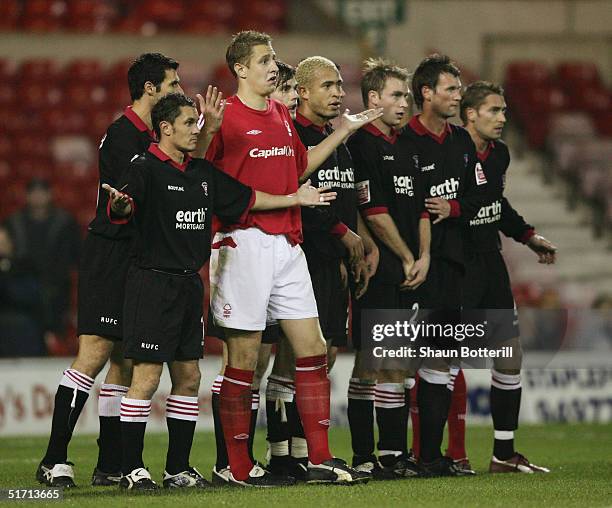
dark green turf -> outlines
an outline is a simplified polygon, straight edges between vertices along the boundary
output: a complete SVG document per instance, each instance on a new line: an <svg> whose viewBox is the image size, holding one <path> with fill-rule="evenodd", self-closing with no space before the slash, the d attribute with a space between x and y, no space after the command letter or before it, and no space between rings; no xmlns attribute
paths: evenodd
<svg viewBox="0 0 612 508"><path fill-rule="evenodd" d="M259 491L227 488L203 492L163 492L151 495L129 495L112 488L93 488L88 485L97 454L94 436L76 436L71 444L69 459L75 462L76 481L81 487L66 493L62 505L81 507L199 507L221 506L236 507L272 507L293 508L305 506L321 507L372 508L379 506L403 506L426 507L448 506L467 507L536 507L540 508L612 506L612 427L608 425L548 425L544 426L523 426L517 433L517 448L534 462L552 468L552 473L545 475L490 475L486 473L490 456L492 433L489 427L472 427L468 429L467 444L472 464L480 474L476 478L412 480L373 482L359 487L313 487L307 486ZM46 438L0 438L0 488L35 487L34 472L46 445ZM214 461L214 439L212 433L198 433L195 440L191 463L208 477ZM167 439L163 434L146 436L145 460L155 480L159 480L163 469ZM331 433L332 452L337 455L350 460L350 443L347 429L334 429ZM257 456L263 459L265 450L264 431L258 428L257 441ZM5 502L6 506L25 506L31 503ZM37 502L38 506L59 504Z"/></svg>

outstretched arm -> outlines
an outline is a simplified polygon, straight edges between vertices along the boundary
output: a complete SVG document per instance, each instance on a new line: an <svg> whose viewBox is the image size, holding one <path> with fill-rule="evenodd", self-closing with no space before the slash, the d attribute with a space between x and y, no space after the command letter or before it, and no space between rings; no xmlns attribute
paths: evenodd
<svg viewBox="0 0 612 508"><path fill-rule="evenodd" d="M312 186L310 180L301 185L296 193L288 195L274 195L259 191L255 191L256 196L255 201L251 209L253 211L258 211L275 209L288 208L295 206L329 206L329 202L336 199L337 192L329 192L329 188L316 188Z"/></svg>
<svg viewBox="0 0 612 508"><path fill-rule="evenodd" d="M109 211L117 217L126 218L132 214L133 208L133 201L128 194L121 192L127 185L120 190L118 190L107 184L102 184L102 188L108 192L109 196Z"/></svg>
<svg viewBox="0 0 612 508"><path fill-rule="evenodd" d="M344 112L340 126L324 140L316 146L308 151L308 164L306 169L300 177L300 182L304 182L333 152L349 136L363 126L379 118L382 114L382 108L377 108L364 111L358 114L351 115L348 109Z"/></svg>

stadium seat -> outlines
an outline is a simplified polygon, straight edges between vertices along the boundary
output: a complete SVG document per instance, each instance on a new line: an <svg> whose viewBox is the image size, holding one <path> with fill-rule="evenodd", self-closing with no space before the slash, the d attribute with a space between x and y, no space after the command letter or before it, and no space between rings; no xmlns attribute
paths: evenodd
<svg viewBox="0 0 612 508"><path fill-rule="evenodd" d="M116 2L111 2L103 0L69 0L65 23L66 28L71 31L90 32L104 33L110 30L118 15L118 10Z"/></svg>
<svg viewBox="0 0 612 508"><path fill-rule="evenodd" d="M62 97L62 91L57 85L47 83L43 80L37 81L25 81L18 89L18 99L21 104L25 104L31 110L46 110L55 108L61 103Z"/></svg>
<svg viewBox="0 0 612 508"><path fill-rule="evenodd" d="M568 89L586 86L597 87L601 86L601 79L597 65L592 62L570 61L558 63L556 69L556 73L561 86Z"/></svg>
<svg viewBox="0 0 612 508"><path fill-rule="evenodd" d="M20 17L22 5L18 0L3 0L0 3L0 30L13 30L17 27L19 18Z"/></svg>
<svg viewBox="0 0 612 508"><path fill-rule="evenodd" d="M75 81L92 83L92 82L101 84L105 82L106 75L104 67L98 59L94 58L79 58L71 61L64 67L63 74L70 77L70 79Z"/></svg>
<svg viewBox="0 0 612 508"><path fill-rule="evenodd" d="M20 84L30 81L41 81L47 83L54 82L58 76L59 66L55 60L47 58L34 58L24 60L19 67L16 74L16 78Z"/></svg>
<svg viewBox="0 0 612 508"><path fill-rule="evenodd" d="M71 80L66 82L63 92L62 105L63 109L72 108L89 110L106 108L107 96L106 88L102 85L88 82L72 81Z"/></svg>

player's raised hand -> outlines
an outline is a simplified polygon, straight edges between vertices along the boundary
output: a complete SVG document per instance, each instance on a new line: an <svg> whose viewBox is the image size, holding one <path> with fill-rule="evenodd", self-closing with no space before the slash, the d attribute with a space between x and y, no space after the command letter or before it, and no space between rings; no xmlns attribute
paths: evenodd
<svg viewBox="0 0 612 508"><path fill-rule="evenodd" d="M113 213L119 216L126 216L130 214L132 210L131 199L128 195L118 190L107 184L102 184L103 189L108 192L111 203L111 209Z"/></svg>
<svg viewBox="0 0 612 508"><path fill-rule="evenodd" d="M298 199L298 204L301 206L329 206L329 202L336 199L337 193L335 192L331 192L329 187L317 188L311 185L311 180L306 180L299 188L296 194Z"/></svg>
<svg viewBox="0 0 612 508"><path fill-rule="evenodd" d="M350 114L350 110L346 108L341 120L341 127L347 130L349 134L350 134L356 131L364 125L373 121L382 116L383 112L383 108L375 108L367 110L357 114Z"/></svg>
<svg viewBox="0 0 612 508"><path fill-rule="evenodd" d="M531 237L527 243L528 247L538 255L538 262L542 264L554 264L556 260L556 255L557 247L541 235L536 234Z"/></svg>
<svg viewBox="0 0 612 508"><path fill-rule="evenodd" d="M204 121L203 127L208 133L213 134L220 130L223 119L226 102L223 98L223 93L215 87L209 85L204 97L200 94L196 95L199 104L200 114L200 119Z"/></svg>
<svg viewBox="0 0 612 508"><path fill-rule="evenodd" d="M435 197L437 198L425 198L425 206L429 213L438 216L433 220L433 224L436 224L449 217L450 216L451 208L449 201L443 198Z"/></svg>

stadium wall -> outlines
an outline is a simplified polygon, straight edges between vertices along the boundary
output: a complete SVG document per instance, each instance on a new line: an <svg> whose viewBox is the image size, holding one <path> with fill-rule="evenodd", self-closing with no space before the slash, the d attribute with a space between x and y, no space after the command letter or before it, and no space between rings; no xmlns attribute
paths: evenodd
<svg viewBox="0 0 612 508"><path fill-rule="evenodd" d="M533 423L556 422L587 422L612 423L612 369L608 361L594 355L587 357L589 368L577 369L571 366L577 364L572 356L558 354L554 369L530 369L523 372L523 394L521 416L522 422ZM46 435L50 430L54 396L63 369L69 367L70 359L57 359L0 360L0 436L35 435ZM468 389L468 423L490 424L489 397L490 373L486 370L467 370L466 374ZM332 388L332 417L335 425L346 425L346 395L352 367L352 356L340 355L331 374ZM197 425L199 430L213 429L211 407L210 388L219 367L219 358L207 358L201 361L202 379L200 394L200 417ZM165 399L170 389L170 379L165 369L158 392L153 402L151 417L147 429L153 432L166 431L165 414ZM76 433L98 433L97 394L100 386L97 382L79 420ZM263 423L265 410L260 411L260 423ZM262 403L265 396L265 387L261 387ZM103 372L97 380L105 378ZM583 356L580 364L585 365Z"/></svg>

